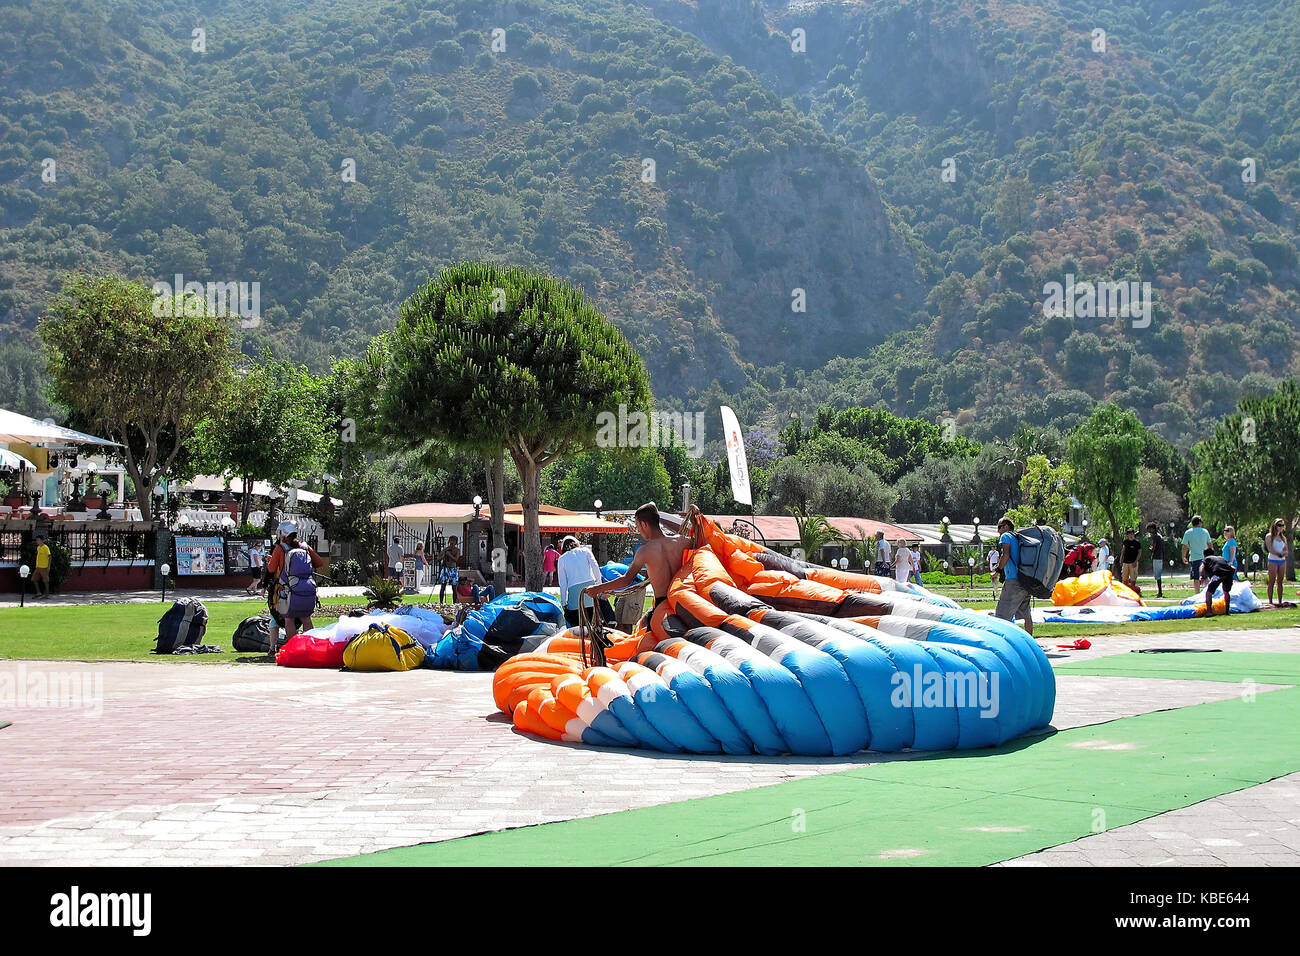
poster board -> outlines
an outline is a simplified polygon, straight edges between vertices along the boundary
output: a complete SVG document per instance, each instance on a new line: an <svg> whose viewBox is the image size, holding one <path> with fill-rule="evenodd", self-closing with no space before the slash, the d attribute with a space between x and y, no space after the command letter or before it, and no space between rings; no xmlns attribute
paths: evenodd
<svg viewBox="0 0 1300 956"><path fill-rule="evenodd" d="M221 536L178 536L174 539L176 555L176 575L181 576L210 575L222 575L226 574L225 541Z"/></svg>
<svg viewBox="0 0 1300 956"><path fill-rule="evenodd" d="M228 574L248 574L251 570L251 548L258 542L241 539L227 539L225 544L226 568Z"/></svg>

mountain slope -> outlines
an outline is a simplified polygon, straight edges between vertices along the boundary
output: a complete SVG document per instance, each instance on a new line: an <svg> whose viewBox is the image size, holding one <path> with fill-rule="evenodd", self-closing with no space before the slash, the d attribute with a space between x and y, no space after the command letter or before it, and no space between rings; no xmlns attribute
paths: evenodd
<svg viewBox="0 0 1300 956"><path fill-rule="evenodd" d="M926 293L909 250L891 226L875 186L855 155L703 44L619 3L320 3L290 7L255 1L192 5L161 0L139 5L138 15L87 0L36 13L1 6L0 170L4 171L0 319L13 328L29 328L63 268L116 268L143 278L259 282L265 323L244 338L249 353L268 341L319 366L332 354L355 352L375 332L392 324L396 304L440 266L461 258L489 258L548 269L582 284L644 354L661 393L681 392L701 372L738 386L748 362L816 365L845 350L860 352L906 324ZM190 30L199 23L206 31L206 53L190 50ZM58 183L41 183L41 159L57 159ZM795 289L804 289L807 312L792 312ZM343 179L346 160L355 161L355 183ZM504 49L492 50L495 29L504 30Z"/></svg>
<svg viewBox="0 0 1300 956"><path fill-rule="evenodd" d="M1281 1L1117 3L1104 14L1071 0L1028 3L984 2L760 3L756 0L649 0L652 9L754 69L769 88L792 99L843 142L862 153L898 221L908 225L931 253L919 261L931 289L924 333L901 336L862 362L844 363L825 389L926 417L954 417L977 435L1004 434L1024 415L1043 423L1102 398L1118 400L1180 442L1193 437L1200 422L1229 410L1242 393L1296 372L1294 341L1300 318L1296 246L1300 187L1300 79L1291 65L1300 60L1300 6ZM1121 319L1045 317L1044 284L1067 278L1150 281L1154 288L1153 322L1143 329ZM806 35L806 54L791 53L794 30Z"/></svg>

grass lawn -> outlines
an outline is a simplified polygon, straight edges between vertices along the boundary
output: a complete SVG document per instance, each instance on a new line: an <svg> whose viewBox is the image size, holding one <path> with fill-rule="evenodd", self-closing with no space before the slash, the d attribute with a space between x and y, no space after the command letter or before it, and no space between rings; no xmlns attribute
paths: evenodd
<svg viewBox="0 0 1300 956"><path fill-rule="evenodd" d="M151 660L174 662L233 662L266 657L252 652L234 652L230 645L237 625L246 618L256 616L267 608L265 600L259 598L236 602L206 601L209 619L203 643L224 647L225 653L202 655L154 655L152 651L160 617L171 604L170 596L166 603L0 608L0 659ZM322 605L359 605L360 597L333 597L322 599ZM316 624L330 623L334 616L317 615ZM404 601L415 604L418 596L406 595Z"/></svg>
<svg viewBox="0 0 1300 956"><path fill-rule="evenodd" d="M226 648L225 653L208 655L158 656L151 653L159 619L170 603L41 607L35 608L0 608L0 659L147 660L208 663L262 660L262 655L230 650L234 630L243 619L261 613L266 603L258 598L241 602L208 602L209 622L204 642ZM1175 634L1191 630L1226 630L1300 626L1300 608L1204 619L1118 624L1039 624L1034 635L1044 641L1113 635ZM358 604L358 598L328 598L323 604ZM330 618L318 616L317 623L327 623ZM406 601L414 601L417 596L407 595ZM976 607L980 602L963 601Z"/></svg>
<svg viewBox="0 0 1300 956"><path fill-rule="evenodd" d="M231 639L238 624L266 607L265 601L251 599L246 602L212 602L207 604L210 619L203 642L225 647L226 653L206 655L162 656L152 654L159 619L171 603L39 607L35 608L0 608L0 658L110 660L152 659L161 661L212 662L230 662L255 655L231 652Z"/></svg>

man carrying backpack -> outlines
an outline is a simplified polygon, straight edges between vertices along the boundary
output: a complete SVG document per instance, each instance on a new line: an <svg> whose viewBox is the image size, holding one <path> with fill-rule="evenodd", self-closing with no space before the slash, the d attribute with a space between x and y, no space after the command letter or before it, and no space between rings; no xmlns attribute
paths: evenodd
<svg viewBox="0 0 1300 956"><path fill-rule="evenodd" d="M269 603L273 619L278 626L284 628L286 639L290 639L302 630L310 630L313 625L312 617L317 601L316 585L312 577L313 571L324 564L324 559L308 545L298 541L298 527L294 522L286 520L279 525L280 538L266 563ZM278 634L272 633L272 651L277 646Z"/></svg>
<svg viewBox="0 0 1300 956"><path fill-rule="evenodd" d="M1004 573L1004 583L995 611L996 616L1011 621L1022 619L1027 632L1032 636L1033 628L1030 605L1031 595L1018 577L1018 567L1020 546L1013 522L1007 515L998 520L997 528L1000 534L1000 554L999 569Z"/></svg>

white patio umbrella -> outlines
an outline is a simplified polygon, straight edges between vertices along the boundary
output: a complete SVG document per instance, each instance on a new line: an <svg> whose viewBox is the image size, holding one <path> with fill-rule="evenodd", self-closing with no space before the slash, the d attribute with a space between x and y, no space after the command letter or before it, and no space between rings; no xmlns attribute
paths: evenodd
<svg viewBox="0 0 1300 956"><path fill-rule="evenodd" d="M74 430L51 424L0 408L0 442L48 443L55 442L123 447L118 443Z"/></svg>
<svg viewBox="0 0 1300 956"><path fill-rule="evenodd" d="M17 469L27 471L35 471L35 465L27 459L8 449L0 449L0 469Z"/></svg>

